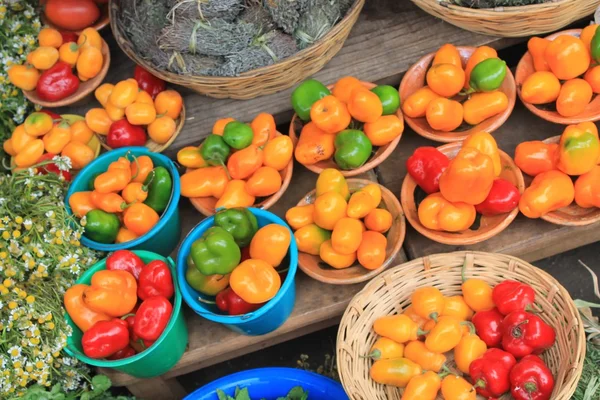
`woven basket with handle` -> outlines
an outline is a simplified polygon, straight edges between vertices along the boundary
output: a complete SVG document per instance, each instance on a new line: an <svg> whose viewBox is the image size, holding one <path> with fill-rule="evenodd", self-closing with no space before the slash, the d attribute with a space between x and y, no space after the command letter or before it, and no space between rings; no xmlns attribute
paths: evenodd
<svg viewBox="0 0 600 400"><path fill-rule="evenodd" d="M118 0L110 0L110 6L111 28L118 44L125 54L137 64L143 67L156 76L168 82L187 87L201 94L216 98L249 99L264 95L275 93L290 87L321 70L342 47L357 19L366 0L356 0L353 5L342 20L336 24L330 32L311 46L275 64L243 73L236 77L185 76L157 69L149 62L137 54L131 42L121 30L117 21L120 9Z"/></svg>
<svg viewBox="0 0 600 400"><path fill-rule="evenodd" d="M536 295L535 307L541 310L539 317L556 329L556 343L541 355L554 374L555 384L552 400L568 400L574 392L582 372L585 355L585 333L581 318L575 305L568 292L552 276L524 261L512 256L479 252L456 252L420 258L388 270L373 279L352 299L341 320L337 340L337 363L340 376L344 388L352 400L391 400L400 399L402 390L394 387L377 384L368 376L372 361L361 356L367 355L378 336L372 329L374 321L381 317L402 312L409 305L412 293L420 287L433 286L441 290L445 296L460 295L462 281L461 272L464 264L466 278L479 278L494 286L507 278L527 283L534 288Z"/></svg>
<svg viewBox="0 0 600 400"><path fill-rule="evenodd" d="M595 9L600 5L600 0L556 0L541 4L510 7L500 7L493 9L477 9L459 6L448 0L412 0L416 5L428 13L445 21L466 30L478 33L503 37L522 37L541 34L558 30L576 21L594 13Z"/></svg>

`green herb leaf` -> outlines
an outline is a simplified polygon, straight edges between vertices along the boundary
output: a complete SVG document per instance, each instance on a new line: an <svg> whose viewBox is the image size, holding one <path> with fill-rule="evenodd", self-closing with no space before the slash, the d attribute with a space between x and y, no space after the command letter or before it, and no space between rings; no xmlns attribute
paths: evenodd
<svg viewBox="0 0 600 400"><path fill-rule="evenodd" d="M92 383L93 391L96 393L102 393L110 389L110 388L112 384L111 380L106 376L104 375L97 375L92 378Z"/></svg>
<svg viewBox="0 0 600 400"><path fill-rule="evenodd" d="M235 400L251 400L249 394L247 387L239 390L238 391L236 387L236 393Z"/></svg>
<svg viewBox="0 0 600 400"><path fill-rule="evenodd" d="M217 389L217 392L218 400L228 400L229 396L224 393L221 389Z"/></svg>
<svg viewBox="0 0 600 400"><path fill-rule="evenodd" d="M308 392L305 392L303 388L300 386L296 386L291 389L286 398L290 400L304 400L308 397Z"/></svg>

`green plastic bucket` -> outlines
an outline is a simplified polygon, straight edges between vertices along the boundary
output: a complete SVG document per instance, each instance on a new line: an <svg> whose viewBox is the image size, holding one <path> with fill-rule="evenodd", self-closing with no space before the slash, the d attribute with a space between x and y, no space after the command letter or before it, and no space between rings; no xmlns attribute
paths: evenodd
<svg viewBox="0 0 600 400"><path fill-rule="evenodd" d="M65 351L70 355L85 363L98 367L113 368L117 370L139 378L150 378L162 375L171 369L181 358L186 348L188 341L188 333L183 313L181 309L182 297L178 286L176 270L173 260L148 251L137 250L134 251L146 264L154 260L162 260L169 265L175 287L175 293L172 316L167 326L162 334L151 347L140 353L128 358L113 361L109 360L88 358L83 352L81 345L82 332L73 322L69 315L65 314L66 321L71 326L73 333L68 339ZM77 284L90 284L93 274L98 271L106 269L106 258L93 266L80 277Z"/></svg>

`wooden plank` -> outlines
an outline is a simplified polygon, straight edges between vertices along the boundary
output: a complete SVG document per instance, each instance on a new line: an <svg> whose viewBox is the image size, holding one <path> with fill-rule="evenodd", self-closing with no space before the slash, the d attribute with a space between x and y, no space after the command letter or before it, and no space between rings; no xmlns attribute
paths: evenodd
<svg viewBox="0 0 600 400"><path fill-rule="evenodd" d="M175 378L169 379L164 379L161 377L158 378L148 379L129 385L128 389L136 398L147 400L177 400L182 399L187 395L187 391L185 389Z"/></svg>

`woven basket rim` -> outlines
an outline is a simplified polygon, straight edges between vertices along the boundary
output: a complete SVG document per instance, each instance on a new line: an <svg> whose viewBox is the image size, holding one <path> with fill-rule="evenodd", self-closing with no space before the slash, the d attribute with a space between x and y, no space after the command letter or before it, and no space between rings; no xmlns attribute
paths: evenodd
<svg viewBox="0 0 600 400"><path fill-rule="evenodd" d="M578 0L560 0L550 1L546 3L538 4L533 4L517 6L505 6L493 8L472 8L449 3L445 0L412 0L415 1L435 3L441 7L460 13L462 11L468 14L476 14L489 16L502 14L504 15L521 14L525 12L539 12L557 8L569 3L575 2Z"/></svg>

